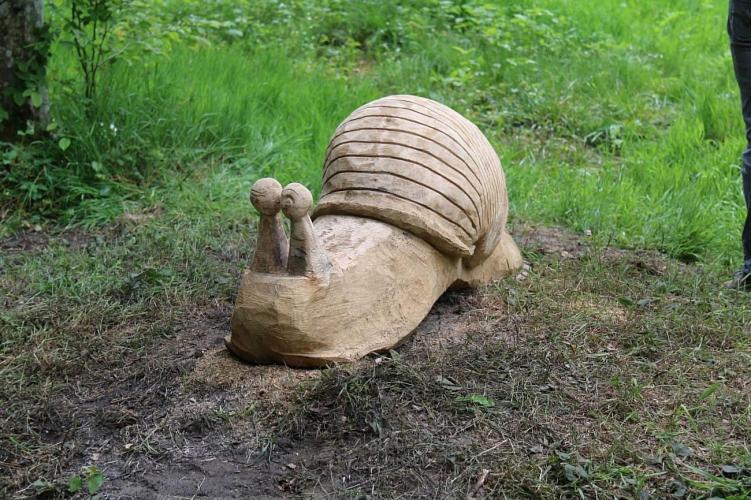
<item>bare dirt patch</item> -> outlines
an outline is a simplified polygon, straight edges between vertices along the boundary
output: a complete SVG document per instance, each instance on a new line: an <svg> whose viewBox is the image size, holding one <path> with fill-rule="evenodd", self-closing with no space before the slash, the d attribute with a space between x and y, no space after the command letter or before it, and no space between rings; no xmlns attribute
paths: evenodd
<svg viewBox="0 0 751 500"><path fill-rule="evenodd" d="M124 498L141 498L167 494L176 496L241 497L301 492L299 474L308 475L329 458L342 454L341 444L296 436L294 418L307 387L320 382L322 370L296 370L278 366L249 366L237 360L226 351L220 340L227 332L231 306L194 314L175 329L174 336L149 349L139 360L124 364L117 374L110 371L109 384L98 384L76 394L77 400L71 402L71 394L64 396L77 410L78 417L87 416L72 440L78 443L90 443L80 449L70 473L83 465L98 464L108 478L102 492ZM427 360L443 358L443 352L464 341L467 333L477 329L476 320L484 321L480 295L456 292L442 298L411 339L401 348ZM354 370L369 370L391 361L390 356L373 356L347 367ZM327 408L306 408L318 418L326 418ZM341 422L341 414L332 419L333 426Z"/></svg>
<svg viewBox="0 0 751 500"><path fill-rule="evenodd" d="M4 432L35 445L22 448L5 439L0 450L4 488L8 495L66 497L66 481L87 466L96 466L106 478L100 492L106 498L245 498L253 496L330 496L523 497L671 495L685 491L742 495L749 488L749 399L750 359L748 344L731 330L748 324L749 314L737 296L702 291L699 271L654 254L592 247L586 239L558 229L523 227L516 234L531 262L524 277L476 290L444 294L411 338L391 353L370 356L354 364L323 370L297 370L276 366L248 366L231 357L222 345L232 308L230 300L210 300L148 315L103 329L113 339L106 351L83 352L81 363L47 392L13 404L4 420L13 424Z"/></svg>
<svg viewBox="0 0 751 500"><path fill-rule="evenodd" d="M86 246L92 239L92 235L86 231L74 229L63 231L54 235L40 230L39 231L29 230L21 232L11 237L0 239L0 250L8 253L31 252L36 252L46 248L55 243L74 248L78 248Z"/></svg>

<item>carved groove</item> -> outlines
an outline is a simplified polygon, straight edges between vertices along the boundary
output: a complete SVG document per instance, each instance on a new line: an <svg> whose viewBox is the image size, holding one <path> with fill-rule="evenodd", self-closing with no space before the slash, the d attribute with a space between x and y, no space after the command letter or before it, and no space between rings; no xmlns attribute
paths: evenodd
<svg viewBox="0 0 751 500"><path fill-rule="evenodd" d="M433 118L440 121L442 119L451 122L454 127L462 133L458 137L464 140L471 139L481 140L485 137L480 138L481 134L478 129L460 115L449 108L443 109L429 101L424 103L412 100L397 97L393 100L420 107L438 116ZM489 158L485 155L485 151L480 150L475 153L482 155L484 161L482 161L478 164L473 155L472 157L479 168L488 164Z"/></svg>
<svg viewBox="0 0 751 500"><path fill-rule="evenodd" d="M384 98L366 105L365 109L372 109L376 107L389 107L388 104L381 104L381 102L387 103L392 100L397 102L419 107L432 114L423 113L410 107L393 106L394 109L400 109L421 115L436 121L440 123L448 121L454 130L461 133L457 137L449 136L463 149L479 170L481 166L475 157L476 153L471 155L470 151L474 149L470 143L472 139L477 139L477 137L473 137L475 134L463 127L461 121L465 120L462 116L450 109L456 116L449 113L445 113L439 108L430 107L428 103L424 104L420 102L407 100L395 96L391 98ZM459 120L455 120L458 116ZM460 138L462 142L458 142Z"/></svg>
<svg viewBox="0 0 751 500"><path fill-rule="evenodd" d="M473 139L479 142L487 142L487 140L475 126L453 110L432 101L425 99L407 99L402 96L394 96L381 99L367 105L372 106L382 101L387 101L392 100L420 107L438 116L433 118L439 121L444 120L449 122L460 132L459 137L463 140ZM483 160L478 163L471 154L471 156L476 165L484 172L486 177L492 184L492 189L497 191L502 188L498 181L498 177L489 171L489 165L495 163L487 154L487 148L473 148L468 144L467 146L475 150L475 154L480 154Z"/></svg>
<svg viewBox="0 0 751 500"><path fill-rule="evenodd" d="M458 228L469 237L473 236L468 231L459 224L439 212L435 211L432 207L421 203L409 198L383 190L360 187L352 187L350 188L335 189L333 190L327 191L327 193L350 192L364 191L390 195L413 204L418 205L437 215Z"/></svg>
<svg viewBox="0 0 751 500"><path fill-rule="evenodd" d="M408 107L396 106L384 104L377 104L371 103L359 109L366 110L380 108L397 109L407 111L424 116L432 120L439 121L441 120L435 116L424 113ZM467 148L471 146L464 144L444 131L423 123L427 127L429 127L442 133L457 144L469 158L472 158L474 163L479 167ZM402 103L406 101L398 101ZM416 122L417 123L421 123L423 122Z"/></svg>
<svg viewBox="0 0 751 500"><path fill-rule="evenodd" d="M381 118L402 120L430 128L443 134L450 138L450 136L443 131L434 127L427 125L417 121L402 117L385 115L365 115L364 116L360 116L347 120L350 122L370 118ZM467 166L468 171L475 177L477 182L481 182L477 174L467 162L467 161L462 158L448 148L432 139L427 139L441 146ZM389 129L382 127L378 127L377 130L389 130ZM350 132L348 130L344 130L342 133Z"/></svg>
<svg viewBox="0 0 751 500"><path fill-rule="evenodd" d="M350 214L377 219L409 231L447 253L480 262L492 252L503 234L508 206L503 170L493 147L477 127L455 111L437 102L414 96L394 95L365 104L350 114L335 131L328 145L323 166L322 197L314 215Z"/></svg>
<svg viewBox="0 0 751 500"><path fill-rule="evenodd" d="M342 174L352 173L362 175L374 175L394 177L399 178L411 183L416 184L428 190L437 194L450 203L462 212L470 223L475 233L477 232L477 226L471 215L466 212L465 208L440 191L428 185L409 178L406 176L386 171L375 171L342 170L336 172L329 177L328 181ZM380 192L387 192L396 196L400 196L387 189L379 189L371 188ZM469 235L473 235L470 232L465 229L465 232ZM333 190L326 192L334 192Z"/></svg>
<svg viewBox="0 0 751 500"><path fill-rule="evenodd" d="M327 157L330 153L330 151L339 145L336 141L347 134L366 131L384 131L405 134L417 137L436 145L440 147L458 159L463 164L469 168L469 166L467 162L444 144L441 143L432 138L416 132L408 130L383 127L360 127L358 128L344 129L334 135L327 150ZM462 172L455 167L450 167L456 171L469 182L471 183L470 179ZM352 121L367 118L381 115L370 115L361 117L355 118ZM453 140L460 148L464 149L460 142ZM372 141L360 141L363 142L374 142Z"/></svg>
<svg viewBox="0 0 751 500"><path fill-rule="evenodd" d="M407 163L424 169L440 177L453 185L465 195L475 209L479 221L479 210L474 199L472 197L462 186L432 169L428 166L410 159L399 157L380 155L352 154L347 154L336 157L329 162L328 166L332 165L339 160L349 158L358 158L387 159ZM336 174L328 175L328 167L324 174L328 176L323 179L323 185L325 186L328 180ZM345 168L353 168L351 164ZM365 170L353 170L358 172L362 172ZM403 176L399 174L394 174L392 175ZM408 179L411 180L414 182L414 179Z"/></svg>
<svg viewBox="0 0 751 500"><path fill-rule="evenodd" d="M422 153L433 158L457 173L463 177L480 198L480 194L476 186L459 170L452 166L442 159L429 152L416 147L401 143L385 141L347 141L339 143L330 150L332 151L341 146L348 144L367 144L397 146L402 147ZM446 178L430 167L414 160L407 158L388 155L372 155L356 153L348 153L329 159L328 157L323 171L324 183L325 184L329 166L336 160L346 157L364 157L400 159L405 161L422 167L441 177ZM479 218L479 210L475 202L466 190L460 187L467 195L474 207L478 212Z"/></svg>

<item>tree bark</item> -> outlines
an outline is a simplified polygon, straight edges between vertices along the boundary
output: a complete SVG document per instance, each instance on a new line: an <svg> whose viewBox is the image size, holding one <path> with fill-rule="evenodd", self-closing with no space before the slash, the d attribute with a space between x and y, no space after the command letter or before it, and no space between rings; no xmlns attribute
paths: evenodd
<svg viewBox="0 0 751 500"><path fill-rule="evenodd" d="M49 38L43 15L43 0L0 0L0 141L17 141L22 137L17 133L27 130L27 122L32 122L37 132L44 130L49 120L49 103L45 81L46 67L49 48Z"/></svg>

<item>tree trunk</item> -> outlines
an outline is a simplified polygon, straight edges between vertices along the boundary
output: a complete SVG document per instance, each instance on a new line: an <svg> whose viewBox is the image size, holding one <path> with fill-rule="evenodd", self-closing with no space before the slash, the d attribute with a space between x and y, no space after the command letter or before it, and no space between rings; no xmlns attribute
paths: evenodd
<svg viewBox="0 0 751 500"><path fill-rule="evenodd" d="M0 0L0 141L15 141L20 139L18 132L27 131L27 122L32 122L37 132L44 130L49 120L49 105L45 81L46 65L49 48L49 34L43 18L43 0Z"/></svg>

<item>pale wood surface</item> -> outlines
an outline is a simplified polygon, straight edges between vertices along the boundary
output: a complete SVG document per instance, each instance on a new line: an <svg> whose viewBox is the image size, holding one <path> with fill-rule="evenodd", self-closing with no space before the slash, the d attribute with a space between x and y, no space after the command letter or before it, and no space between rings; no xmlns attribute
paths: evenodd
<svg viewBox="0 0 751 500"><path fill-rule="evenodd" d="M267 178L260 180L253 185L250 196L251 202L259 213L258 233L256 247L265 249L261 252L256 251L250 267L253 271L260 273L283 273L287 268L289 245L284 229L280 212L282 187L280 183L274 179Z"/></svg>
<svg viewBox="0 0 751 500"><path fill-rule="evenodd" d="M360 107L338 127L331 140L324 163L322 196L312 218L307 214L313 202L308 189L297 183L283 189L272 179L262 179L254 185L251 201L261 214L257 250L252 266L244 273L231 322L232 335L225 340L229 349L243 359L261 363L277 362L297 366L315 366L355 360L371 352L389 349L403 341L427 314L440 295L451 286L477 286L514 273L522 264L520 253L505 227L508 206L504 176L497 155L477 127L449 108L428 99L411 96L390 96ZM280 209L291 221L290 241L278 234ZM277 255L281 248L288 248L285 269Z"/></svg>
<svg viewBox="0 0 751 500"><path fill-rule="evenodd" d="M327 149L320 200L313 217L332 214L357 215L378 219L417 234L446 253L469 257L477 263L493 251L505 225L508 207L504 174L499 159L489 142L476 126L448 107L431 100L413 96L397 95L383 98L359 107L337 128ZM478 247L478 241L488 242Z"/></svg>

